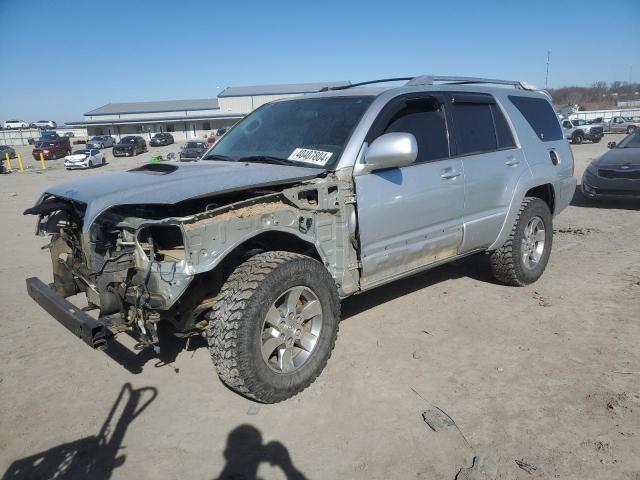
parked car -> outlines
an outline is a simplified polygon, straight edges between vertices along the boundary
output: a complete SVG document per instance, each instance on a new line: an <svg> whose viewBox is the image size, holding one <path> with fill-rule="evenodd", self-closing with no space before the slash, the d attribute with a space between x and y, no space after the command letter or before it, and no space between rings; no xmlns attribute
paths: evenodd
<svg viewBox="0 0 640 480"><path fill-rule="evenodd" d="M566 119L561 122L564 129L565 137L574 144L581 144L585 139L589 140L593 143L598 143L604 135L604 128L602 124L592 124L584 120L578 119L571 120Z"/></svg>
<svg viewBox="0 0 640 480"><path fill-rule="evenodd" d="M16 158L16 153L14 148L10 146L0 145L0 158L5 159L8 153L10 158Z"/></svg>
<svg viewBox="0 0 640 480"><path fill-rule="evenodd" d="M228 129L226 128L221 128L216 131L216 133L217 137L221 137L226 133Z"/></svg>
<svg viewBox="0 0 640 480"><path fill-rule="evenodd" d="M609 121L605 123L605 131L611 133L625 133L629 134L636 130L640 126L640 122L634 121L630 118L622 116L613 116Z"/></svg>
<svg viewBox="0 0 640 480"><path fill-rule="evenodd" d="M49 236L54 273L52 286L34 277L27 280L28 293L53 316L93 348L108 348L107 339L120 330L137 335L142 345L158 347L157 325L166 321L185 335L202 332L221 380L240 394L269 404L287 399L311 385L326 365L337 338L341 299L475 253L486 252L494 277L505 284L523 287L540 279L550 258L553 236L552 218L567 208L576 188L573 155L547 94L523 83L470 78L421 76L408 80L407 85L383 90L355 85L265 104L242 119L198 163L150 163L131 170L70 181L49 188L25 214L38 215L36 233ZM84 291L97 316L91 316L65 299Z"/></svg>
<svg viewBox="0 0 640 480"><path fill-rule="evenodd" d="M212 134L208 136L207 140L207 144L208 148L210 148L217 142L217 138L216 135Z"/></svg>
<svg viewBox="0 0 640 480"><path fill-rule="evenodd" d="M59 138L42 139L36 143L35 147L32 152L32 155L35 160L40 160L41 152L45 160L50 160L59 158L70 154L71 150L70 142L68 137L57 137Z"/></svg>
<svg viewBox="0 0 640 480"><path fill-rule="evenodd" d="M157 133L151 138L150 143L151 146L164 146L169 145L174 143L174 137L169 133Z"/></svg>
<svg viewBox="0 0 640 480"><path fill-rule="evenodd" d="M77 150L65 157L64 165L66 169L77 169L92 168L96 166L105 164L105 154L99 149L93 148L89 148L85 150Z"/></svg>
<svg viewBox="0 0 640 480"><path fill-rule="evenodd" d="M8 120L4 122L4 129L23 129L28 128L29 124L21 120Z"/></svg>
<svg viewBox="0 0 640 480"><path fill-rule="evenodd" d="M123 156L133 156L147 151L146 141L142 137L138 136L125 136L117 143L113 147L112 152L114 157Z"/></svg>
<svg viewBox="0 0 640 480"><path fill-rule="evenodd" d="M581 190L588 199L600 199L604 197L640 197L640 129L636 129L617 144L613 142L608 142L609 151L592 161L584 172L581 184Z"/></svg>
<svg viewBox="0 0 640 480"><path fill-rule="evenodd" d="M180 161L192 161L199 160L202 156L209 148L206 142L200 141L188 141L181 149L179 155Z"/></svg>
<svg viewBox="0 0 640 480"><path fill-rule="evenodd" d="M32 124L35 128L46 129L53 129L57 128L57 124L55 121L47 120L38 120Z"/></svg>
<svg viewBox="0 0 640 480"><path fill-rule="evenodd" d="M49 131L45 130L40 133L41 139L42 140L58 139L60 137L58 133L54 131Z"/></svg>
<svg viewBox="0 0 640 480"><path fill-rule="evenodd" d="M115 139L108 135L102 135L98 136L93 136L87 143L87 148L92 149L101 149L111 147L113 147L115 143Z"/></svg>

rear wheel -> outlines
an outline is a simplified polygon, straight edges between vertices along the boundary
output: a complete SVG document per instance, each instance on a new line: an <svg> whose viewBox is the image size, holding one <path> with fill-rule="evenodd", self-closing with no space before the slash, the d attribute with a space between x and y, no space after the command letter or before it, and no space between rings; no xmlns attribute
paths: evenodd
<svg viewBox="0 0 640 480"><path fill-rule="evenodd" d="M519 212L509 237L502 247L490 253L491 268L496 279L504 283L515 286L523 286L534 282L542 275L548 262L552 246L553 234L552 217L548 205L541 199L534 197L526 197L521 205Z"/></svg>
<svg viewBox="0 0 640 480"><path fill-rule="evenodd" d="M220 378L226 385L244 395L265 403L274 403L290 398L310 385L324 368L332 352L338 332L339 312L339 298L334 280L322 264L309 257L287 252L265 252L254 256L239 265L223 285L214 308L208 315L209 325L206 332L210 352Z"/></svg>

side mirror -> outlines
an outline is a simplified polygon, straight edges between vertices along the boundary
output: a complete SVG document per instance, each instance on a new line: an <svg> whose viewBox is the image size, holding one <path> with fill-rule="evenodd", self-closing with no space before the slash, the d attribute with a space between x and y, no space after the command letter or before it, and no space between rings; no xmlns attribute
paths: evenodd
<svg viewBox="0 0 640 480"><path fill-rule="evenodd" d="M418 151L417 142L414 135L410 133L400 132L395 132L382 135L373 141L365 155L364 162L360 164L359 173L368 173L384 169L406 166L412 164L417 157Z"/></svg>
<svg viewBox="0 0 640 480"><path fill-rule="evenodd" d="M613 141L607 144L608 148L611 149L615 148L617 144L615 143L617 142Z"/></svg>

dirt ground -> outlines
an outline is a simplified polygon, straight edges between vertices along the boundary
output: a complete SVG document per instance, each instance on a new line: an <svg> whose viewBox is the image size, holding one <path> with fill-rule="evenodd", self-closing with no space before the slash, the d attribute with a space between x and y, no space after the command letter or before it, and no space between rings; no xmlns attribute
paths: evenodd
<svg viewBox="0 0 640 480"><path fill-rule="evenodd" d="M7 478L209 479L217 478L316 479L452 479L477 456L477 467L464 473L472 479L640 479L640 202L586 203L579 194L555 222L556 232L550 264L539 282L520 289L493 283L482 256L423 274L346 300L336 349L325 371L311 387L290 401L266 406L246 400L224 387L217 378L208 353L200 341L171 340L158 359L149 350L133 351L134 340L124 335L107 353L93 351L63 328L27 296L24 281L30 275L51 281L51 266L44 239L33 236L34 218L20 215L48 185L69 178L128 168L146 162L148 155L114 159L108 154L108 166L88 171L67 172L54 160L46 172L32 171L0 176L0 242L3 247L0 273L0 435L0 474ZM607 136L601 143L573 146L578 179L590 159L606 151L606 142L622 136ZM456 424L434 432L423 420L423 411L444 410ZM178 150L173 146L151 152Z"/></svg>

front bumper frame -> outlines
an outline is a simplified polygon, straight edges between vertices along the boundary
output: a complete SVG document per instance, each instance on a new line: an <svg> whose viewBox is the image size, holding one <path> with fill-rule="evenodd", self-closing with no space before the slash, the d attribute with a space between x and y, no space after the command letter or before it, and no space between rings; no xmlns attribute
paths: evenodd
<svg viewBox="0 0 640 480"><path fill-rule="evenodd" d="M105 325L74 305L58 294L46 284L36 277L31 277L26 280L28 294L46 311L59 322L93 349L104 350L107 348L107 338L111 335Z"/></svg>

